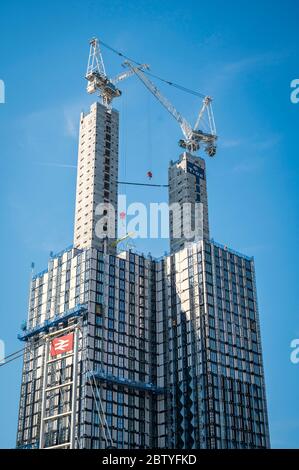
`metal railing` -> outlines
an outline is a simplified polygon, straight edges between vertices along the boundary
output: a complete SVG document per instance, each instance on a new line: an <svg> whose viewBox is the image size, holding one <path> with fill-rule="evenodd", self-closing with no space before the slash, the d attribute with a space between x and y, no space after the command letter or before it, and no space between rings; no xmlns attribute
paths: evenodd
<svg viewBox="0 0 299 470"><path fill-rule="evenodd" d="M96 379L124 386L135 389L147 391L156 394L162 394L166 393L164 389L155 385L151 383L140 382L132 380L122 377L106 373L103 371L89 371L87 375L92 376Z"/></svg>
<svg viewBox="0 0 299 470"><path fill-rule="evenodd" d="M66 311L61 314L55 314L53 318L46 320L41 324L37 325L34 327L24 331L20 334L18 334L18 339L22 341L26 341L33 336L43 332L47 331L51 328L57 326L59 323L64 322L72 318L77 317L83 314L87 309L87 303L83 304L79 304L72 309Z"/></svg>

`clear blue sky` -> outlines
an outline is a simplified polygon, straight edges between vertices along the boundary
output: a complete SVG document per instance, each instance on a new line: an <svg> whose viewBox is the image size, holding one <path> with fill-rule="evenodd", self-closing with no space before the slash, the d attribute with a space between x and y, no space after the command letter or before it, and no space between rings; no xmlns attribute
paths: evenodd
<svg viewBox="0 0 299 470"><path fill-rule="evenodd" d="M49 252L61 250L72 242L78 127L80 110L87 110L93 99L86 94L84 76L88 53L88 40L95 35L140 61L149 63L153 71L167 78L213 96L215 116L219 135L219 151L216 159L207 161L210 221L212 235L217 241L255 257L272 447L299 447L299 408L298 404L299 366L290 362L290 341L299 337L298 278L298 159L299 104L290 103L290 81L299 77L298 48L298 2L289 0L281 1L162 1L32 1L1 1L0 22L0 78L6 83L6 104L0 104L1 196L1 308L0 337L6 342L6 352L10 353L21 347L16 338L20 323L26 316L31 261L35 261L38 271L46 267ZM120 176L129 180L145 181L145 175L150 165L156 182L166 183L168 161L178 158L180 131L176 123L154 100L134 77L122 84L123 96L115 105L120 111ZM15 443L21 364L20 360L0 369L0 447L13 447ZM163 91L189 119L194 119L199 103L195 98L163 86ZM165 201L166 192L129 188L129 200ZM168 248L166 240L153 242L139 241L138 248L158 255ZM103 50L108 73L113 76L119 71L121 61L108 51Z"/></svg>

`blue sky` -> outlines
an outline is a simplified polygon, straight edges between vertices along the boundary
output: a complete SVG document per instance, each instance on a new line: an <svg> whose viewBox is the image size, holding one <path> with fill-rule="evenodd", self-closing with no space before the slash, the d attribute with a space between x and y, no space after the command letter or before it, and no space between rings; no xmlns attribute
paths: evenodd
<svg viewBox="0 0 299 470"><path fill-rule="evenodd" d="M290 362L290 341L299 337L298 277L298 140L299 106L290 102L290 81L299 77L298 50L298 3L294 1L225 2L179 1L45 1L1 1L0 26L0 77L6 85L6 104L0 104L1 196L1 305L0 338L5 341L7 355L21 347L16 338L20 323L26 316L31 261L35 261L38 272L46 266L49 252L61 250L72 242L79 113L87 109L94 99L86 94L84 76L88 54L88 40L95 35L141 62L149 63L154 73L213 96L215 117L219 136L218 157L207 161L210 223L214 239L255 258L272 447L299 447L299 408L298 404L299 366ZM120 112L120 177L129 181L146 181L146 171L151 167L156 183L166 183L168 162L179 155L178 140L181 136L178 125L133 76L121 85L123 95L114 105ZM13 447L15 443L21 364L20 360L0 369L0 447ZM161 89L193 123L200 103L193 97L161 84ZM166 190L132 188L127 188L128 199L140 201L166 201ZM139 240L136 248L159 255L169 248L167 240L153 241ZM113 77L121 68L121 61L109 51L102 49L108 73Z"/></svg>

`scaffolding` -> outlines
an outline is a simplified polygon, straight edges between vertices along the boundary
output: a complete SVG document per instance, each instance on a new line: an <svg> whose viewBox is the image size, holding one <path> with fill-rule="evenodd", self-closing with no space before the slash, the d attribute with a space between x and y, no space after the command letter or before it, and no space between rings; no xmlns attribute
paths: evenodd
<svg viewBox="0 0 299 470"><path fill-rule="evenodd" d="M66 322L72 318L79 317L87 311L87 303L83 304L78 304L72 309L66 311L61 314L55 314L53 318L46 320L42 323L34 327L29 329L25 329L24 332L18 335L18 339L22 341L27 341L34 336L40 333L45 333L49 331L49 329L58 326L58 324Z"/></svg>
<svg viewBox="0 0 299 470"><path fill-rule="evenodd" d="M57 448L74 449L76 446L76 410L78 382L78 358L79 336L80 329L78 325L68 327L53 333L48 334L45 338L45 346L41 410L41 424L40 431L39 448ZM64 338L64 334L73 335L73 341L72 350L65 354L60 354L53 358L50 353L50 349L54 339Z"/></svg>
<svg viewBox="0 0 299 470"><path fill-rule="evenodd" d="M103 381L108 383L120 385L130 388L149 392L158 395L165 393L165 389L157 386L151 383L140 382L132 380L126 378L105 373L104 371L91 371L88 373L88 377L90 376L99 381Z"/></svg>
<svg viewBox="0 0 299 470"><path fill-rule="evenodd" d="M88 309L87 303L77 305L73 308L57 314L32 328L25 329L18 336L19 340L27 343L25 351L33 356L29 359L36 362L38 355L41 359L42 373L41 401L40 402L41 410L38 440L18 447L26 449L33 448L76 448L76 417L77 411L76 407L78 395L79 377L79 355L83 348L83 337L82 320ZM59 349L57 353L53 354L53 345L56 340L60 344L65 344L66 335L73 337L70 350ZM32 367L32 374L36 373L36 367ZM30 371L26 369L28 378ZM42 347L42 353L37 352Z"/></svg>

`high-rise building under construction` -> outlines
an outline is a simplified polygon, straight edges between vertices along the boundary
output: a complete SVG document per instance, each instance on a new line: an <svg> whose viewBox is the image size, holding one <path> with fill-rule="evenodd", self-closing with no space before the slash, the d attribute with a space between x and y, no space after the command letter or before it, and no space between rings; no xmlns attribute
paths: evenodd
<svg viewBox="0 0 299 470"><path fill-rule="evenodd" d="M169 220L170 246L171 252L175 252L185 247L189 244L203 239L209 240L208 204L207 197L206 171L205 160L201 158L194 156L185 151L176 162L171 161L169 168L169 209Z"/></svg>
<svg viewBox="0 0 299 470"><path fill-rule="evenodd" d="M174 237L176 220L170 217L170 254L158 259L143 256L131 250L118 252L115 236L105 237L110 224L117 224L118 136L118 112L95 102L87 115L81 114L76 202L74 244L60 253L51 255L47 269L33 276L31 283L28 320L19 336L25 346L17 438L17 448L162 448L167 449L264 448L270 445L253 259L214 242L209 233L205 161L185 152L169 169L169 203L201 203L201 229L195 232L193 238ZM97 212L100 203L110 203L116 210L112 218L105 211ZM104 218L107 224L97 225Z"/></svg>
<svg viewBox="0 0 299 470"><path fill-rule="evenodd" d="M95 102L87 114L82 113L80 119L78 161L77 184L75 219L74 246L83 249L90 246L101 249L105 235L111 234L110 238L115 238L117 230L117 209L118 195L117 188L118 166L118 111L110 110L99 102ZM108 214L109 208L113 208L114 214Z"/></svg>

